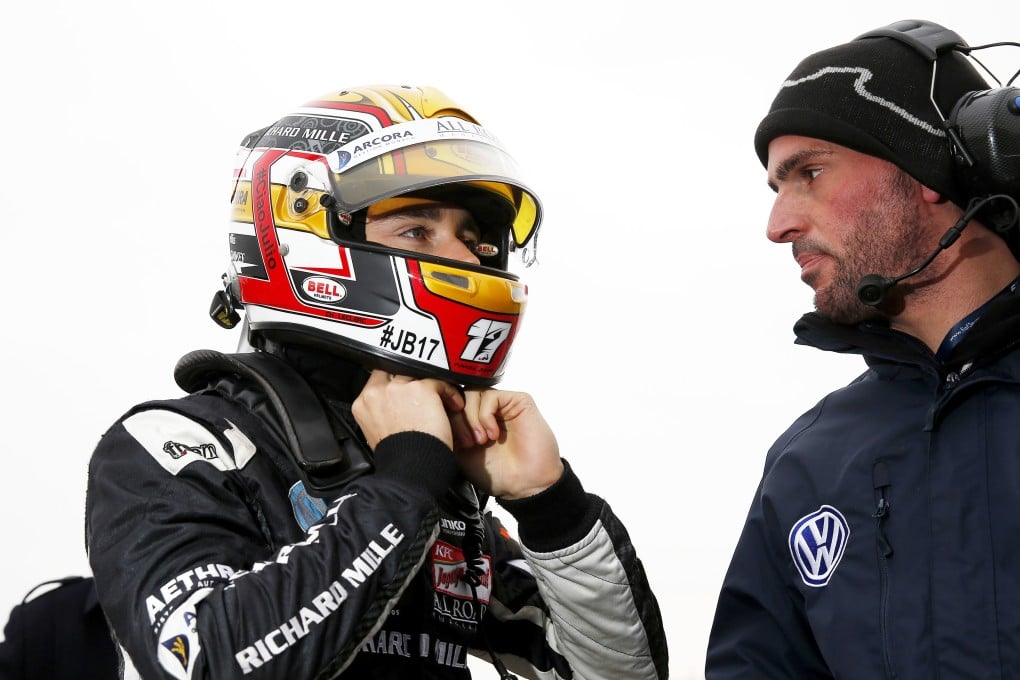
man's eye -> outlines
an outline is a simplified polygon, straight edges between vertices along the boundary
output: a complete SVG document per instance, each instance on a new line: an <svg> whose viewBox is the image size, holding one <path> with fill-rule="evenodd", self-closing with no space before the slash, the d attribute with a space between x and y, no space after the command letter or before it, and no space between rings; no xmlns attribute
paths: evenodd
<svg viewBox="0 0 1020 680"><path fill-rule="evenodd" d="M405 238L420 239L425 237L425 229L419 225L402 230L399 235Z"/></svg>
<svg viewBox="0 0 1020 680"><path fill-rule="evenodd" d="M819 167L812 167L808 168L805 168L803 174L810 180L816 179L823 171L823 169Z"/></svg>

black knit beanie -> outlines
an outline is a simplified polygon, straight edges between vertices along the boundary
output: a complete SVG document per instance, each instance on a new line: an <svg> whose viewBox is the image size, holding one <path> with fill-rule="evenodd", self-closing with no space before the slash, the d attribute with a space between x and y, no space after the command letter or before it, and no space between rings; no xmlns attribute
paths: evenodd
<svg viewBox="0 0 1020 680"><path fill-rule="evenodd" d="M754 140L755 150L763 165L767 166L769 141L779 136L789 134L823 139L892 162L926 186L941 193L960 206L966 206L968 197L954 175L954 163L940 112L948 118L956 102L967 92L989 89L989 85L965 57L957 52L946 52L939 57L934 95L939 111L931 102L932 62L910 46L890 37L866 37L818 52L801 61L781 87L767 115L758 126Z"/></svg>

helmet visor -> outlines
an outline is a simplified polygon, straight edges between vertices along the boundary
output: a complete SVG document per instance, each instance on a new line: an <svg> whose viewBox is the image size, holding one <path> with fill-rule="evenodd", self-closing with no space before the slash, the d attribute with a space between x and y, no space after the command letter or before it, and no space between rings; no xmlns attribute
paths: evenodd
<svg viewBox="0 0 1020 680"><path fill-rule="evenodd" d="M480 126L456 117L443 117L412 121L388 127L374 135L359 137L329 154L327 159L331 172L332 193L340 212L353 213L386 198L448 184L467 183L495 194L494 199L509 203L515 208L512 223L508 225L514 244L521 248L531 239L540 221L541 205L521 179L518 165L498 140Z"/></svg>

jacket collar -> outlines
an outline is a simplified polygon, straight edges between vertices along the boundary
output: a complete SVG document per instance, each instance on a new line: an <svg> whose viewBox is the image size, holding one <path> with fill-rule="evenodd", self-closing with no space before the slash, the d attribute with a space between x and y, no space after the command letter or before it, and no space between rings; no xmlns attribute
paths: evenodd
<svg viewBox="0 0 1020 680"><path fill-rule="evenodd" d="M817 312L811 312L802 316L794 325L795 342L827 351L862 354L869 365L883 361L893 361L899 363L936 364L934 354L921 342L908 334L891 329L885 320L872 320L854 325L837 324ZM952 367L980 360L991 360L1017 347L1020 342L1020 288L993 301L948 358L944 366Z"/></svg>

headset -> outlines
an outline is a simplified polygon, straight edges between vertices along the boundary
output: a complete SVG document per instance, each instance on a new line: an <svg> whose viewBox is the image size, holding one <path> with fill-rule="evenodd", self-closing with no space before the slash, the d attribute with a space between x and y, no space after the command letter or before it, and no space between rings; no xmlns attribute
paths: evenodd
<svg viewBox="0 0 1020 680"><path fill-rule="evenodd" d="M1020 259L1020 235L1017 227L1020 217L1020 87L1013 85L1020 72L1014 73L1004 86L971 52L1004 45L1020 47L1018 42L1001 42L971 47L956 33L938 24L922 20L902 20L862 34L856 40L874 37L890 37L907 45L932 62L930 99L945 129L958 180L971 202L964 214L968 221L975 216L1006 240L1014 254ZM955 50L968 57L982 68L999 86L991 89L968 92L958 99L947 117L934 99L939 56ZM862 303L872 306L880 304L886 291L901 280L917 273L931 262L938 253L953 243L967 222L957 222L940 242L939 246L921 266L899 277L866 276L860 285L857 292Z"/></svg>
<svg viewBox="0 0 1020 680"><path fill-rule="evenodd" d="M1020 192L1020 87L1012 85L1020 71L1003 86L989 90L968 92L956 102L948 117L939 108L934 96L939 56L951 50L970 56L972 51L1003 45L1020 47L1020 43L1004 42L971 47L956 33L932 22L906 19L863 34L856 39L872 37L891 37L911 47L932 62L931 101L945 127L952 155L960 172L961 184L971 197L1002 193L1016 197ZM979 61L970 57L998 83L997 79Z"/></svg>

